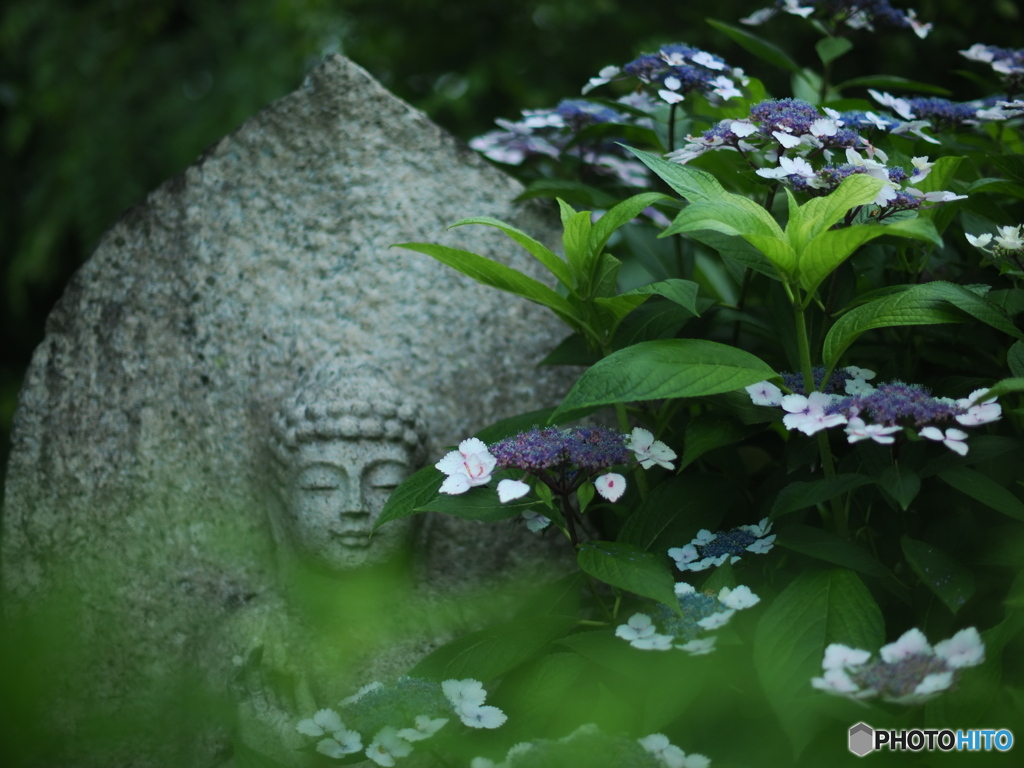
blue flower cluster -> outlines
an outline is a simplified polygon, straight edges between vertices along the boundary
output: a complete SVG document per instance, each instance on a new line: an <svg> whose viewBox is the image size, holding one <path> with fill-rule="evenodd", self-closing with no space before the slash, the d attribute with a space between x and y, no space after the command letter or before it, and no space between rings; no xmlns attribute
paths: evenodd
<svg viewBox="0 0 1024 768"><path fill-rule="evenodd" d="M821 366L816 366L812 370L814 380L813 391L822 391L828 394L845 393L846 382L855 378L845 369L834 370L830 376L827 384L822 390L822 383L826 369ZM785 386L791 392L805 395L809 394L805 389L802 373L784 372L781 376Z"/></svg>
<svg viewBox="0 0 1024 768"><path fill-rule="evenodd" d="M583 99L566 99L552 109L524 110L520 121L495 120L502 130L491 131L471 140L469 145L495 162L518 165L541 158L560 159L571 147L572 155L593 172L613 179L624 186L642 187L648 184L647 168L617 144L617 136L605 136L574 144L580 132L595 125L613 125L651 127L650 119ZM649 112L653 107L633 94L619 100L624 106Z"/></svg>
<svg viewBox="0 0 1024 768"><path fill-rule="evenodd" d="M776 0L774 5L756 12L740 22L750 25L757 25L769 20L779 12L783 12L807 18L813 15L831 24L844 23L851 28L873 30L875 25L912 29L919 38L926 37L932 25L918 22L915 10L901 11L895 8L886 0Z"/></svg>

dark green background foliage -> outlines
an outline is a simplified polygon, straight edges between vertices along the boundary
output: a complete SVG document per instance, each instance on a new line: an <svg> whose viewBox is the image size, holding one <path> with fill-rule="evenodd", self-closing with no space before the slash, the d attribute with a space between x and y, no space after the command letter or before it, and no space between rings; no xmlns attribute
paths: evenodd
<svg viewBox="0 0 1024 768"><path fill-rule="evenodd" d="M187 167L201 151L269 102L294 89L325 52L341 51L368 69L388 87L464 139L490 129L494 117L516 118L520 109L546 107L578 94L581 85L603 65L623 62L662 43L680 40L716 52L764 80L773 94L785 95L789 87L783 72L769 72L702 21L709 14L730 23L763 5L757 0L721 0L713 4L657 0L640 3L617 0L475 0L234 0L212 3L195 0L7 0L0 11L0 283L3 356L0 362L0 464L5 465L9 431L23 371L42 336L44 321L71 273L87 258L103 231L127 208L139 202L148 190ZM964 66L948 52L979 42L1016 48L1022 44L1017 4L1009 0L972 4L954 0L918 0L917 11L937 27L925 42L904 34L858 35L856 54L837 62L837 78L865 69L859 63L870 60L873 71L940 80L962 98L978 96L970 79L946 73ZM814 61L813 40L802 26L781 21L759 30L808 65Z"/></svg>

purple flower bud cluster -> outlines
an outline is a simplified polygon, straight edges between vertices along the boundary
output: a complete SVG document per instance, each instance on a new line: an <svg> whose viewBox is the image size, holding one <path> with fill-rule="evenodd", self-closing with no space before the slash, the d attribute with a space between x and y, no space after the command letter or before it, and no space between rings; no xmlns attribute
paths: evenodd
<svg viewBox="0 0 1024 768"><path fill-rule="evenodd" d="M714 594L707 594L703 592L692 591L677 596L678 604L684 615L679 615L667 605L658 603L652 611L654 619L663 633L674 636L676 642L685 643L696 639L707 632L700 621L729 610Z"/></svg>
<svg viewBox="0 0 1024 768"><path fill-rule="evenodd" d="M783 130L789 133L801 134L809 132L811 124L821 117L816 108L808 102L798 99L768 99L752 106L750 112L751 119L762 123L762 128L769 132L776 130Z"/></svg>
<svg viewBox="0 0 1024 768"><path fill-rule="evenodd" d="M822 390L822 383L825 373L825 368L821 366L815 366L812 371L814 381L812 391L822 391L827 394L845 393L846 383L854 378L846 369L834 370L830 376L827 385ZM794 393L805 395L809 394L805 389L802 373L784 372L781 376L787 389Z"/></svg>
<svg viewBox="0 0 1024 768"><path fill-rule="evenodd" d="M501 441L490 447L491 452L501 469L520 469L533 473L549 469L578 470L594 472L606 469L614 465L629 463L632 458L626 446L626 436L604 427L592 427L582 426L563 430L556 427L536 428Z"/></svg>
<svg viewBox="0 0 1024 768"><path fill-rule="evenodd" d="M921 385L893 381L889 383L878 385L873 392L856 396L836 399L825 410L826 414L840 413L845 414L855 413L862 418L870 414L872 422L886 426L901 426L910 421L917 427L948 421L967 411L949 398L934 398L927 388Z"/></svg>

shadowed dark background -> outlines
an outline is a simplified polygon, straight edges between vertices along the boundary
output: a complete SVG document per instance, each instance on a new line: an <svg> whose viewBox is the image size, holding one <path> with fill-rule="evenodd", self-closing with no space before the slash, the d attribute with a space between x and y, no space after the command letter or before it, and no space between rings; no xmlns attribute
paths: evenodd
<svg viewBox="0 0 1024 768"><path fill-rule="evenodd" d="M164 180L186 168L207 147L271 101L295 89L324 54L338 51L365 67L387 87L464 140L490 129L494 117L517 118L520 109L546 107L572 96L604 65L624 63L640 52L676 40L709 50L765 81L772 96L789 95L788 75L758 62L703 22L708 15L731 25L771 0L718 0L714 3L682 3L677 0L525 0L516 3L494 0L230 0L215 3L188 0L6 0L0 13L0 316L4 341L0 365L0 467L5 468L12 420L23 373L44 332L44 321L74 270L87 259L100 236L118 216ZM955 53L975 42L1016 48L1024 45L1019 4L1011 0L969 4L958 0L916 0L918 16L936 27L923 42L907 31L854 32L855 51L836 63L836 79L880 72L943 84L960 100L988 95L965 71L985 74ZM753 31L783 47L801 64L815 67L814 34L796 18L784 15Z"/></svg>

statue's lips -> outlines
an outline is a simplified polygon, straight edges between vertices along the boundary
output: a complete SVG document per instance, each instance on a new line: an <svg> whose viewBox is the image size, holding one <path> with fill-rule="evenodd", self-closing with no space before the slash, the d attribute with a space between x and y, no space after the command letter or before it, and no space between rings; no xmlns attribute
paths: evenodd
<svg viewBox="0 0 1024 768"><path fill-rule="evenodd" d="M351 531L345 532L340 532L332 531L330 534L332 538L337 540L349 547L360 548L364 548L369 546L371 542L369 535L369 531L361 532L355 532Z"/></svg>

